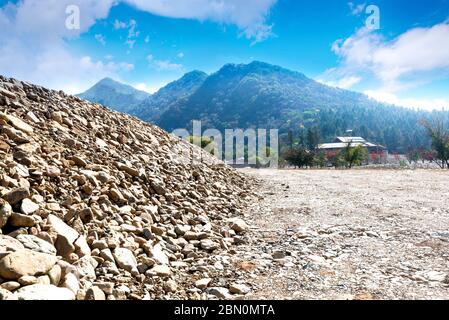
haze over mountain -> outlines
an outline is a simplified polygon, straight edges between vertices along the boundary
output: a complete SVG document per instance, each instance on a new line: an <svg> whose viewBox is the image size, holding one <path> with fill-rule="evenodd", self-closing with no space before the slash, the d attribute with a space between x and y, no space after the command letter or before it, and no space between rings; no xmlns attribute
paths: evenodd
<svg viewBox="0 0 449 320"><path fill-rule="evenodd" d="M338 135L343 135L349 129L369 140L385 145L393 152L406 152L409 148L424 147L429 144L429 140L419 122L423 118L431 118L432 112L418 111L380 103L363 94L326 86L306 77L304 74L261 62L256 61L249 64L227 64L217 72L208 76L204 73L196 71L187 74L179 80L168 85L155 94L147 97L142 103L136 104L130 98L128 106L124 106L131 114L139 117L143 120L153 122L168 131L179 128L191 129L192 120L201 120L203 128L215 128L219 130L241 128L254 128L279 129L281 136L284 140L290 130L299 141L303 138L309 128L319 128L322 143Z"/></svg>
<svg viewBox="0 0 449 320"><path fill-rule="evenodd" d="M121 83L110 78L104 78L88 90L83 93L76 95L81 98L89 101L105 105L116 111L127 113L129 113L130 109L144 101L150 94L136 89L132 86Z"/></svg>

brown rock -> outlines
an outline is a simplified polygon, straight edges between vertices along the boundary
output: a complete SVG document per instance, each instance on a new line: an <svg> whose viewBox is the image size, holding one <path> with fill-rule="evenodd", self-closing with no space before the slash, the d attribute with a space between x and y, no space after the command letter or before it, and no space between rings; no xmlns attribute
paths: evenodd
<svg viewBox="0 0 449 320"><path fill-rule="evenodd" d="M6 279L13 280L17 280L24 276L34 276L47 273L56 263L58 259L54 256L40 253L26 249L22 249L9 254L0 260L0 276Z"/></svg>

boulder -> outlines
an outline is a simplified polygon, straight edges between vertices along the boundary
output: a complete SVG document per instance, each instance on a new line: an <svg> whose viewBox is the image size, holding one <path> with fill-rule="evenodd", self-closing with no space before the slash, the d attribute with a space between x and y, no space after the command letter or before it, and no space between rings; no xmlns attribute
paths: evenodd
<svg viewBox="0 0 449 320"><path fill-rule="evenodd" d="M0 260L0 277L10 280L17 280L24 276L33 276L45 274L56 264L57 260L55 256L37 252L27 249L22 249L9 254L4 257Z"/></svg>
<svg viewBox="0 0 449 320"><path fill-rule="evenodd" d="M16 291L15 295L17 296L18 300L48 300L50 301L75 300L75 294L67 288L60 288L53 285L47 285L37 284L35 285L27 286L20 289Z"/></svg>

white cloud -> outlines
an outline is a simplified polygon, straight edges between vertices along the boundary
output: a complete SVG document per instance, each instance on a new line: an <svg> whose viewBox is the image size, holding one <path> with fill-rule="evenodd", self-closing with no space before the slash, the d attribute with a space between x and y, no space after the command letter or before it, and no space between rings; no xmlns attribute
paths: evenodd
<svg viewBox="0 0 449 320"><path fill-rule="evenodd" d="M316 79L317 81L327 85L330 86L339 88L344 89L349 89L351 88L362 80L362 78L361 77L353 76L347 76L349 77L344 77L334 81L325 80L320 78Z"/></svg>
<svg viewBox="0 0 449 320"><path fill-rule="evenodd" d="M126 29L128 26L129 25L125 22L120 21L116 19L117 20L115 20L113 25L115 30Z"/></svg>
<svg viewBox="0 0 449 320"><path fill-rule="evenodd" d="M157 70L162 71L179 71L183 70L183 65L174 63L168 60L154 60L153 63Z"/></svg>
<svg viewBox="0 0 449 320"><path fill-rule="evenodd" d="M340 57L342 63L335 71L346 76L364 73L368 73L380 80L384 91L391 92L397 91L412 87L418 84L417 79L422 82L424 78L432 77L443 72L449 72L449 23L441 23L429 28L414 28L389 41L385 40L382 36L365 28L359 30L352 36L344 40L337 40L331 49Z"/></svg>
<svg viewBox="0 0 449 320"><path fill-rule="evenodd" d="M149 85L145 83L139 83L134 85L135 88L142 91L153 94L157 92L160 88L164 87L167 83L166 82L162 82L162 83L155 84L153 85Z"/></svg>
<svg viewBox="0 0 449 320"><path fill-rule="evenodd" d="M370 97L378 101L390 104L416 109L434 110L445 109L449 109L449 98L424 99L406 98L400 98L395 94L387 92L376 90L366 90L364 93Z"/></svg>
<svg viewBox="0 0 449 320"><path fill-rule="evenodd" d="M149 43L150 41L150 37L148 36L146 36L144 40L145 43Z"/></svg>
<svg viewBox="0 0 449 320"><path fill-rule="evenodd" d="M107 17L114 0L107 0L103 1L89 0L78 1L81 13L81 30L70 30L65 27L65 21L67 16L65 12L67 5L73 4L73 0L48 1L38 0L26 0L14 4L10 3L0 9L0 70L3 75L28 81L56 89L62 89L70 93L79 93L95 83L99 78L109 76L113 77L119 72L125 72L132 69L131 65L126 63L119 63L95 61L90 56L77 56L67 48L66 39L77 37L82 33L88 30L96 21Z"/></svg>
<svg viewBox="0 0 449 320"><path fill-rule="evenodd" d="M263 41L272 35L272 26L265 24L271 8L277 1L277 0L212 0L191 0L187 1L183 0L154 0L150 1L144 0L123 0L129 3L140 9L156 15L167 17L203 20L208 20L220 23L236 25L242 31L246 38L251 39L255 42Z"/></svg>
<svg viewBox="0 0 449 320"><path fill-rule="evenodd" d="M105 36L104 36L101 34L95 34L95 36L94 36L97 41L104 46L106 45L106 40Z"/></svg>
<svg viewBox="0 0 449 320"><path fill-rule="evenodd" d="M185 57L183 56L185 56L183 52L181 52L177 54L177 57L181 59Z"/></svg>
<svg viewBox="0 0 449 320"><path fill-rule="evenodd" d="M356 5L352 2L349 2L348 5L351 11L351 14L357 16L361 14L365 9L366 7L366 3L364 3Z"/></svg>

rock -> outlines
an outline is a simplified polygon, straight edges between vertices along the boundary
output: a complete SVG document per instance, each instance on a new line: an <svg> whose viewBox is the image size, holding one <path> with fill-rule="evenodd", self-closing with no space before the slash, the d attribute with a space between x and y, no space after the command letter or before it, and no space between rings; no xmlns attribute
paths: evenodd
<svg viewBox="0 0 449 320"><path fill-rule="evenodd" d="M241 219L234 219L231 224L231 228L235 231L239 233L246 231L248 228L247 224Z"/></svg>
<svg viewBox="0 0 449 320"><path fill-rule="evenodd" d="M26 249L22 249L9 254L0 260L0 276L6 279L12 280L16 280L24 276L33 276L43 274L45 274L56 264L57 258L54 256L33 251Z"/></svg>
<svg viewBox="0 0 449 320"><path fill-rule="evenodd" d="M96 286L92 286L92 287L88 289L86 293L85 300L106 300L106 298L105 294L100 288Z"/></svg>
<svg viewBox="0 0 449 320"><path fill-rule="evenodd" d="M28 134L32 134L34 130L33 129L33 128L22 120L18 118L11 115L6 115L2 114L2 117L8 121L14 128Z"/></svg>
<svg viewBox="0 0 449 320"><path fill-rule="evenodd" d="M39 210L39 205L35 203L31 200L27 198L24 198L21 204L21 212L25 215L30 215L34 213Z"/></svg>
<svg viewBox="0 0 449 320"><path fill-rule="evenodd" d="M13 300L18 300L16 295L7 290L0 288L0 301Z"/></svg>
<svg viewBox="0 0 449 320"><path fill-rule="evenodd" d="M77 294L80 289L80 286L78 278L74 273L70 272L65 274L63 279L62 281L62 285L60 285L60 287L65 288L69 290L75 295Z"/></svg>
<svg viewBox="0 0 449 320"><path fill-rule="evenodd" d="M172 273L169 267L165 265L155 265L150 271L156 275L162 277L167 277L171 275Z"/></svg>
<svg viewBox="0 0 449 320"><path fill-rule="evenodd" d="M97 282L93 284L93 285L97 287L101 290L106 294L109 295L113 294L114 284L115 283L109 282Z"/></svg>
<svg viewBox="0 0 449 320"><path fill-rule="evenodd" d="M24 249L24 247L22 243L14 238L13 238L9 236L0 234L0 259L5 255L11 252L17 251L23 249Z"/></svg>
<svg viewBox="0 0 449 320"><path fill-rule="evenodd" d="M96 279L95 268L97 268L98 264L98 263L93 257L89 256L85 256L74 263L73 265L76 269L81 278L85 278L91 280Z"/></svg>
<svg viewBox="0 0 449 320"><path fill-rule="evenodd" d="M58 286L61 280L62 274L62 269L59 265L55 265L49 272L48 275L50 279L50 283L53 285Z"/></svg>
<svg viewBox="0 0 449 320"><path fill-rule="evenodd" d="M202 241L201 239L200 245L202 249L210 251L214 250L218 248L218 244L209 239L203 239Z"/></svg>
<svg viewBox="0 0 449 320"><path fill-rule="evenodd" d="M61 234L58 234L55 244L55 247L57 251L57 254L65 258L67 257L71 254L75 252L75 247L73 243L69 241L67 237Z"/></svg>
<svg viewBox="0 0 449 320"><path fill-rule="evenodd" d="M52 301L59 300L75 300L75 294L67 288L59 288L53 285L47 285L37 284L35 285L27 286L17 290L16 295L18 298L18 300L48 300Z"/></svg>
<svg viewBox="0 0 449 320"><path fill-rule="evenodd" d="M62 174L61 173L60 169L54 166L48 166L46 169L45 174L46 176L51 177L58 177Z"/></svg>
<svg viewBox="0 0 449 320"><path fill-rule="evenodd" d="M30 196L30 192L28 188L16 188L5 195L4 198L10 205L14 205L18 203L24 199L29 197Z"/></svg>
<svg viewBox="0 0 449 320"><path fill-rule="evenodd" d="M175 281L170 279L171 280L166 281L163 286L164 291L168 293L173 293L177 291L177 287L178 287L176 282Z"/></svg>
<svg viewBox="0 0 449 320"><path fill-rule="evenodd" d="M220 299L229 299L233 297L230 294L228 289L221 287L212 287L207 290L207 293L216 297Z"/></svg>
<svg viewBox="0 0 449 320"><path fill-rule="evenodd" d="M84 236L80 236L74 243L75 249L76 254L80 257L89 256L91 255L91 250L88 244L87 243L86 239Z"/></svg>
<svg viewBox="0 0 449 320"><path fill-rule="evenodd" d="M12 209L10 204L4 200L2 199L0 199L0 229L4 227L6 224L12 213Z"/></svg>
<svg viewBox="0 0 449 320"><path fill-rule="evenodd" d="M167 256L163 251L161 246L158 242L158 244L156 244L150 252L151 256L158 264L167 265L169 264L169 260Z"/></svg>
<svg viewBox="0 0 449 320"><path fill-rule="evenodd" d="M76 156L74 156L70 158L72 159L70 160L74 161L75 164L80 167L85 167L87 166L87 162L83 158Z"/></svg>
<svg viewBox="0 0 449 320"><path fill-rule="evenodd" d="M55 232L59 235L63 236L66 238L67 242L72 244L78 239L79 235L79 233L75 230L69 226L60 219L54 215L50 214L47 218L47 224L52 227Z"/></svg>
<svg viewBox="0 0 449 320"><path fill-rule="evenodd" d="M33 235L27 235L23 234L17 236L16 239L21 242L24 248L29 249L34 251L51 255L56 255L56 249L52 244Z"/></svg>
<svg viewBox="0 0 449 320"><path fill-rule="evenodd" d="M32 227L36 225L36 221L33 216L30 216L13 212L9 220L9 224L10 224L14 227L20 228L21 227Z"/></svg>
<svg viewBox="0 0 449 320"><path fill-rule="evenodd" d="M116 262L119 267L130 272L134 270L137 270L137 261L134 255L129 249L121 248L116 248L113 253Z"/></svg>
<svg viewBox="0 0 449 320"><path fill-rule="evenodd" d="M10 282L5 282L0 285L1 288L12 292L13 291L14 291L21 287L20 283L13 281L8 281Z"/></svg>
<svg viewBox="0 0 449 320"><path fill-rule="evenodd" d="M19 277L18 282L23 286L25 286L37 284L38 280L36 277L32 276L24 276L20 278Z"/></svg>
<svg viewBox="0 0 449 320"><path fill-rule="evenodd" d="M198 289L203 289L207 288L210 283L211 283L212 279L208 278L202 278L204 279L197 280L195 283L195 287L200 288Z"/></svg>
<svg viewBox="0 0 449 320"><path fill-rule="evenodd" d="M234 294L248 294L251 290L249 287L243 284L231 284L229 288L229 291Z"/></svg>

